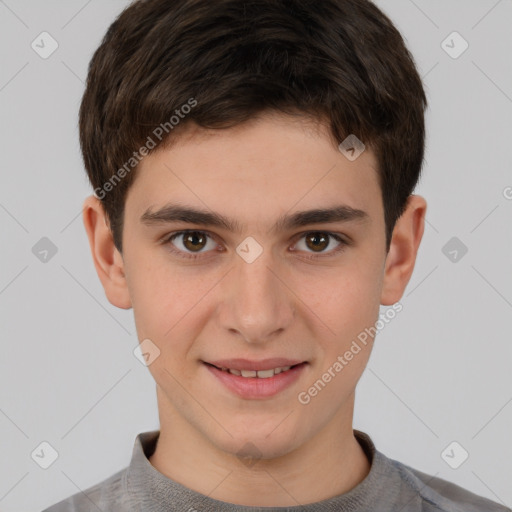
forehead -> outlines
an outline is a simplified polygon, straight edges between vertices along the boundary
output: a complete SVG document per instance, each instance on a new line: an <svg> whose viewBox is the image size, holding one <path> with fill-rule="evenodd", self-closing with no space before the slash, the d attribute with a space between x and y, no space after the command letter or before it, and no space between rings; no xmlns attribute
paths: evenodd
<svg viewBox="0 0 512 512"><path fill-rule="evenodd" d="M204 129L192 125L171 143L144 157L137 169L137 177L128 194L127 203L136 208L140 215L150 206L156 208L175 201L206 209L228 213L233 217L246 217L254 220L282 215L283 211L302 210L344 204L354 209L367 210L370 215L377 215L381 199L376 158L368 146L355 161L349 160L337 147L325 125L307 118L293 118L289 116L265 115L229 129Z"/></svg>

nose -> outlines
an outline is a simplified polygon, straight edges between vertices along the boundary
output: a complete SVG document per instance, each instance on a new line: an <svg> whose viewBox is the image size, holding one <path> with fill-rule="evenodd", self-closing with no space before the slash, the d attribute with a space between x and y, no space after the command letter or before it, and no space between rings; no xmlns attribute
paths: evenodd
<svg viewBox="0 0 512 512"><path fill-rule="evenodd" d="M274 340L276 336L286 331L294 319L295 309L293 302L294 297L289 288L285 285L286 277L283 272L273 259L271 251L265 251L254 261L249 263L238 257L235 261L235 266L222 282L222 293L219 317L222 329L232 334L236 334L248 343L261 345Z"/></svg>

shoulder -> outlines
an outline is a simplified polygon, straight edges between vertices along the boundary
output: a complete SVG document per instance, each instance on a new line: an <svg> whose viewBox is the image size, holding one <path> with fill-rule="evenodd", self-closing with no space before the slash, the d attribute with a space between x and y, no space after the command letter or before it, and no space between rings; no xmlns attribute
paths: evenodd
<svg viewBox="0 0 512 512"><path fill-rule="evenodd" d="M129 510L129 497L126 487L126 477L127 467L99 483L73 495L59 502L44 510L43 512L96 512L99 510L107 510L110 512L123 512Z"/></svg>
<svg viewBox="0 0 512 512"><path fill-rule="evenodd" d="M449 481L427 474L395 460L389 459L398 471L404 485L410 488L423 502L421 510L432 512L512 512L511 509L483 497L477 495Z"/></svg>

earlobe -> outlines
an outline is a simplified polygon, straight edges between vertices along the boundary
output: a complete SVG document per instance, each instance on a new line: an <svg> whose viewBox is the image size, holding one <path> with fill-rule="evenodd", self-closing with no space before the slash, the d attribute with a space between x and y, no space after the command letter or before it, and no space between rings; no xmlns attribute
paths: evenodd
<svg viewBox="0 0 512 512"><path fill-rule="evenodd" d="M88 238L94 264L99 278L102 284L109 302L122 309L128 309L132 307L131 301L124 270L124 264L122 256L114 245L113 239L101 201L92 194L84 200L83 207L83 219L84 225Z"/></svg>
<svg viewBox="0 0 512 512"><path fill-rule="evenodd" d="M420 243L423 236L427 204L424 198L418 195L410 195L408 201L406 209L395 225L389 251L386 259L381 299L381 305L391 305L399 301L403 294L413 272Z"/></svg>

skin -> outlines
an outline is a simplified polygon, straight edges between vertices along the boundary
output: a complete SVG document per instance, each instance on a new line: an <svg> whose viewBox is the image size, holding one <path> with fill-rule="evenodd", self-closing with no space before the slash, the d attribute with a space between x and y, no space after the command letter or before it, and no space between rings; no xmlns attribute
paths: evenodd
<svg viewBox="0 0 512 512"><path fill-rule="evenodd" d="M377 162L369 147L352 163L337 148L324 125L307 119L267 113L242 125L223 130L204 130L191 125L174 143L143 158L126 199L122 255L115 249L100 201L92 195L84 201L84 221L95 266L109 302L122 309L133 308L139 340L150 339L161 353L148 367L156 382L161 434L150 463L160 472L187 487L219 500L247 506L292 506L316 502L351 490L367 476L371 465L353 434L352 425L356 385L369 359L373 339L305 406L298 401L298 393L308 390L366 328L374 325L379 317L379 305L391 305L400 300L412 274L424 227L426 200L411 194L406 210L395 226L389 254L385 250L384 210L376 172ZM225 388L206 368L202 361L236 357L258 360L274 357L291 357L309 362L296 382L280 393L267 399L242 399ZM171 201L218 213L238 221L243 229L239 232L178 222L146 226L139 219L146 210L154 211ZM368 213L368 220L314 224L296 229L275 232L270 230L280 215L343 204ZM184 229L197 229L213 237L201 246L185 245L182 236L164 244L163 237ZM237 254L236 247L249 235L263 247L263 253L250 264ZM307 232L335 233L351 241L341 252L334 252L340 243L334 239L319 248L308 241ZM257 457L249 467L236 454L245 446ZM170 246L183 255L199 255L195 260L171 252Z"/></svg>

